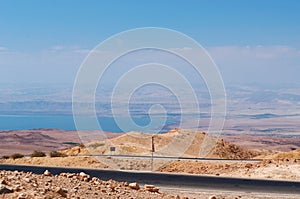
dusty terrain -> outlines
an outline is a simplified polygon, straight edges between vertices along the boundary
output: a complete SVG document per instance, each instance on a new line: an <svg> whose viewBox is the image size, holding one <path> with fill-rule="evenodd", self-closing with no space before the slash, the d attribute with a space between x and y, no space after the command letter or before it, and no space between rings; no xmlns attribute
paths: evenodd
<svg viewBox="0 0 300 199"><path fill-rule="evenodd" d="M46 198L78 198L76 199L85 198L94 199L103 198L118 198L122 199L133 198L138 198L142 199L146 198L153 199L158 199L162 198L171 199L187 199L191 198L208 199L228 199L237 198L248 199L252 198L263 199L267 198L278 199L287 198L292 199L296 199L297 195L287 194L275 194L253 193L246 193L240 192L234 193L228 192L197 190L179 190L168 188L160 188L153 185L140 185L134 182L119 182L112 180L104 181L94 177L92 178L88 175L82 172L77 174L71 173L62 173L59 175L53 175L47 170L41 175L39 175L28 172L8 171L0 171L0 195L2 198L21 199Z"/></svg>
<svg viewBox="0 0 300 199"><path fill-rule="evenodd" d="M203 174L219 176L237 177L252 178L276 179L283 180L291 180L300 181L300 160L285 159L287 160L267 160L260 162L255 163L245 162L234 163L228 162L213 162L205 161L201 162L189 161L175 161L171 163L160 169L161 172L171 172L197 174Z"/></svg>
<svg viewBox="0 0 300 199"><path fill-rule="evenodd" d="M76 144L81 143L81 140L77 132L78 131L67 131L56 129L34 129L30 130L0 130L0 156L6 155L10 155L15 153L30 154L35 150L43 151L47 153L51 151L66 148L72 146L72 144ZM89 131L89 137L92 139L99 139L99 132L95 131ZM108 138L116 136L121 134L115 133L110 133L109 132L105 133Z"/></svg>
<svg viewBox="0 0 300 199"><path fill-rule="evenodd" d="M136 132L121 134L107 133L109 139L105 139L95 132L91 133L95 138L82 145L72 147L65 142L80 142L76 132L67 132L68 136L62 131L50 129L44 130L17 131L2 131L0 142L5 143L0 149L2 154L8 155L17 152L30 154L34 150L41 150L46 152L57 150L68 157L37 157L31 158L27 157L16 159L1 159L0 163L55 166L78 167L88 167L108 169L135 170L153 170L157 172L172 172L220 176L290 180L300 181L300 149L295 149L288 151L288 147L297 147L296 139L283 138L276 138L271 146L265 150L259 142L249 139L252 144L242 144L248 141L246 139L239 143L237 137L230 137L214 138L202 132L195 132L187 130L175 129L167 133L154 135L146 133ZM0 171L1 181L0 194L4 194L4 198L46 198L57 198L61 197L76 198L188 198L208 198L213 195L209 190L174 190L163 187L156 193L144 190L142 186L140 190L135 190L128 187L128 183L111 181L107 182L98 179L82 180L79 174L63 174L59 176L36 175L31 173ZM152 135L155 151L153 156L200 157L205 153L207 157L224 159L215 161L209 160L179 160L155 158L152 166L150 158L117 157L113 155L140 155L151 156L152 144ZM298 196L288 195L264 195L256 193L232 193L215 191L214 195L218 198L296 198ZM243 159L251 159L253 158L265 159L260 162L241 161ZM275 147L281 142L277 139L284 139L286 148ZM92 157L91 154L102 154L107 156L101 157ZM213 145L207 152L202 146ZM235 159L235 161L230 161L226 159ZM116 148L113 152L110 147ZM233 139L233 143L227 141ZM89 134L88 138L94 137ZM268 142L273 142L271 138ZM256 148L253 146L261 146Z"/></svg>
<svg viewBox="0 0 300 199"><path fill-rule="evenodd" d="M235 133L234 134L230 134L222 135L221 136L224 140L230 142L230 143L239 145L249 149L253 149L267 151L271 150L272 151L289 151L294 150L298 148L300 148L300 140L299 136L295 137L291 136L292 137L285 136L287 137L272 136L264 135L260 135L248 133L243 134L243 133L239 134Z"/></svg>
<svg viewBox="0 0 300 199"><path fill-rule="evenodd" d="M130 184L126 182L118 182L111 180L107 181L103 181L97 178L92 178L88 175L84 173L75 174L65 173L59 174L61 175L52 176L50 172L45 171L44 175L38 175L30 173L5 171L0 171L1 180L0 185L0 194L5 198L16 198L20 199L39 198L87 198L91 199L106 198L176 198L176 196L163 193L151 186L148 189L141 187L137 184Z"/></svg>
<svg viewBox="0 0 300 199"><path fill-rule="evenodd" d="M118 155L151 155L152 147L152 137L153 139L154 155L159 156L186 157L199 157L241 159L249 159L262 154L260 151L247 149L214 137L203 132L199 132L190 130L175 129L166 133L153 135L148 133L136 132L130 132L107 140L95 141L86 144L89 152L93 154ZM115 149L115 151L109 150L112 145Z"/></svg>
<svg viewBox="0 0 300 199"><path fill-rule="evenodd" d="M82 145L68 148L58 151L61 153L67 155L67 157L41 157L13 159L2 159L0 163L41 165L52 166L89 167L109 169L154 171L163 172L173 172L199 174L225 176L259 178L281 179L288 180L300 180L300 159L300 149L287 152L281 152L253 150L249 149L227 142L222 139L215 139L213 143L215 144L211 151L209 152L208 157L226 159L213 161L207 160L203 161L191 160L179 160L155 158L152 163L151 158L118 157L113 155L145 155L147 156L151 154L151 134L132 132L133 133L124 134L117 137L113 137L107 140L89 142L86 147ZM164 146L169 144L172 140L174 136L178 136L181 133L187 133L188 131L181 131L176 129L165 134L155 135L154 139L155 147L154 156L161 156L160 150L164 150ZM203 141L208 135L202 132L196 132L191 143L184 152L181 157L196 157L200 152L200 146ZM238 161L241 159L250 159L253 158L266 159L260 162ZM89 155L92 154L104 154L104 157L93 157ZM114 146L117 150L113 151L108 150L110 146ZM236 161L225 160L227 159L236 159ZM170 154L175 157L176 154Z"/></svg>
<svg viewBox="0 0 300 199"><path fill-rule="evenodd" d="M93 140L102 141L107 138L120 137L114 140L115 143L121 145L123 141L127 141L131 143L142 145L138 143L134 143L133 137L138 137L139 141L142 140L141 136L135 136L143 133L133 132L131 133L132 137L128 134L122 138L120 133L115 133L94 131L90 131L82 134L87 136L80 138L78 132L74 131L67 131L56 129L33 129L31 130L0 130L0 156L6 155L10 155L14 153L30 154L35 150L43 151L47 153L51 151L70 147L74 144L85 142L86 143ZM247 149L259 150L267 152L270 151L289 151L300 147L300 138L292 136L288 137L261 135L257 135L249 132L235 133L228 133L222 134L220 138L227 142L240 146ZM138 150L145 150L144 152L148 153L151 149L150 138L152 134L144 134L144 139L148 140L146 145L144 145ZM159 145L164 143L155 139L154 142L158 144L157 148L161 147ZM159 135L157 135L157 139L161 139ZM201 139L201 134L198 134L199 138ZM192 151L191 155L195 155ZM165 141L168 141L165 136ZM140 154L142 151L138 151Z"/></svg>

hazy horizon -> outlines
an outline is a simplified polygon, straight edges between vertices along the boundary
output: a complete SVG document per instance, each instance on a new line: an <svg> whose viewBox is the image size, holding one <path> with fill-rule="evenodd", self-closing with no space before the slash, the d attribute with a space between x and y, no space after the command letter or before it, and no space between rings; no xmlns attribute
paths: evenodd
<svg viewBox="0 0 300 199"><path fill-rule="evenodd" d="M201 44L209 53L218 66L226 87L233 85L248 85L280 87L299 86L298 75L300 71L300 28L298 20L300 16L299 11L300 3L296 1L274 1L228 2L192 1L188 3L179 1L163 1L146 2L132 1L128 2L116 1L112 4L107 1L82 3L78 1L56 1L46 2L30 1L14 3L13 1L2 1L0 9L0 84L64 84L72 86L79 68L87 54L97 45L110 36L129 29L149 26L168 28L179 31L191 37Z"/></svg>
<svg viewBox="0 0 300 199"><path fill-rule="evenodd" d="M226 95L229 117L267 117L286 116L286 110L296 118L299 113L300 89L300 34L299 17L300 1L253 1L249 2L239 1L189 1L189 3L181 1L153 1L149 2L131 1L127 2L119 1L84 2L80 1L56 1L42 2L30 0L25 2L2 1L0 9L0 114L16 115L37 114L72 114L72 100L73 88L79 69L91 51L96 50L98 56L112 56L114 50L130 46L135 38L118 40L106 49L95 49L99 44L112 36L131 29L147 27L156 27L180 32L201 45L208 54L217 67L216 71L222 79L217 80L197 75L197 71L187 60L179 59L176 53L198 57L199 52L184 43L170 42L165 37L157 38L158 43L165 43L164 51L147 48L127 54L114 60L101 78L98 90L95 94L97 114L101 116L114 116L111 105L116 105L117 112L122 114L128 111L137 115L144 114L148 116L150 110L161 115L166 109L169 114L199 114L189 101L193 95L186 96L188 89L180 87L184 81L178 81L183 76L192 87L201 107L201 114L207 115L213 104L211 90L207 90L205 82L208 78L212 87ZM172 75L161 65L149 73L134 74L126 83L141 82L149 76L174 84L175 86L165 87L141 88L138 84L127 100L123 98L128 92L120 92L112 104L111 96L114 88L126 73L128 77L134 67L147 63L155 63L164 64L173 69ZM152 105L162 104L165 109L157 106L152 110ZM181 93L172 95L173 88ZM94 95L89 95L82 100L88 100ZM223 108L221 112L225 112L225 99ZM218 81L220 87L214 87ZM181 105L186 107L180 111ZM171 50L174 54L166 53ZM176 99L181 97L183 101ZM128 85L119 84L124 87Z"/></svg>

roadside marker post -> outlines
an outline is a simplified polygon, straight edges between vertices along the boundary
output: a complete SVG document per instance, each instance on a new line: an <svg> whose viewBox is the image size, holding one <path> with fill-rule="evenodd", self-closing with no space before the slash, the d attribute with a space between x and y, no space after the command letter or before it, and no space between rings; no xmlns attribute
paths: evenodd
<svg viewBox="0 0 300 199"><path fill-rule="evenodd" d="M151 139L151 143L152 147L151 152L152 156L151 157L151 171L153 171L153 155L155 151L154 142L154 135L152 135Z"/></svg>

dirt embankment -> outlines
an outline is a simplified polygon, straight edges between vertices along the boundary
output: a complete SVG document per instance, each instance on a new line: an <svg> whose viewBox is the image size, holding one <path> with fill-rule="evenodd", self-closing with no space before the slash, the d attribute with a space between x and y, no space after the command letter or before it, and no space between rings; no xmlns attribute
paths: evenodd
<svg viewBox="0 0 300 199"><path fill-rule="evenodd" d="M260 151L256 150L247 149L207 134L206 133L189 130L174 129L166 133L153 135L148 133L136 132L131 132L106 140L96 141L86 144L89 153L95 154L118 155L151 155L152 145L152 140L155 150L154 155L159 156L188 157L201 157L231 159L250 159L261 154ZM68 151L64 151L64 153L72 153L75 155L88 153L84 150L79 152L78 149L71 149ZM109 149L112 147L116 148L113 152Z"/></svg>
<svg viewBox="0 0 300 199"><path fill-rule="evenodd" d="M265 160L261 162L257 162L253 163L249 162L216 162L204 161L200 162L192 161L175 161L167 165L160 169L161 172L171 172L182 173L199 174L203 174L221 176L239 177L252 178L260 178L288 180L295 180L300 181L300 160L290 159L286 159L284 160Z"/></svg>
<svg viewBox="0 0 300 199"><path fill-rule="evenodd" d="M300 149L295 150L286 152L279 152L271 154L263 155L258 156L257 158L270 159L280 160L285 159L300 159Z"/></svg>

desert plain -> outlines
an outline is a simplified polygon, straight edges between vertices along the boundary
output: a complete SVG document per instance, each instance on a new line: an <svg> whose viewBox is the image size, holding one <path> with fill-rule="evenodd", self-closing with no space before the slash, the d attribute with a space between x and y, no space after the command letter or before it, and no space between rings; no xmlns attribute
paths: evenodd
<svg viewBox="0 0 300 199"><path fill-rule="evenodd" d="M300 181L300 161L299 138L291 137L236 135L223 135L219 136L209 135L204 132L176 128L162 134L154 134L139 132L117 133L89 131L79 134L75 131L66 131L55 129L43 129L23 130L1 131L0 151L2 158L0 162L4 164L37 165L92 168L124 170L135 170L157 172L176 173L217 176ZM260 193L246 193L226 192L203 190L195 192L191 190L173 190L165 187L153 192L142 187L137 190L128 186L131 182L116 182L112 181L106 182L99 179L82 183L80 177L75 177L75 182L63 176L48 176L29 173L2 171L1 176L3 190L10 189L11 191L0 193L7 198L44 198L48 197L89 198L214 198L298 198L294 195L284 195ZM22 178L32 178L43 187L43 192L35 186L29 186L27 182L23 182ZM35 151L43 151L46 155L45 157L29 157ZM16 183L12 179L17 177L21 189L13 190ZM52 151L56 151L63 157L52 157L48 155ZM9 158L9 156L18 153L26 156L22 158ZM205 151L206 144L211 146L209 151ZM93 182L99 182L102 186L96 186ZM159 157L174 157L171 159L165 159ZM85 190L87 186L96 187ZM64 187L58 186L63 182ZM111 187L118 187L117 191ZM76 176L80 174L68 174ZM154 159L150 158L153 153ZM196 159L200 157L205 159ZM153 146L155 147L152 154Z"/></svg>

